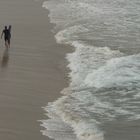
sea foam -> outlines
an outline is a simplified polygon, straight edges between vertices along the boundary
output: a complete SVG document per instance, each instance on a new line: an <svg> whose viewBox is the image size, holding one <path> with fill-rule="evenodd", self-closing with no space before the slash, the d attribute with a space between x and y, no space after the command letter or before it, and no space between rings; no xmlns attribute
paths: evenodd
<svg viewBox="0 0 140 140"><path fill-rule="evenodd" d="M139 28L139 20L140 22L139 13L139 4L138 0L130 1L132 0L108 0L110 1L102 0L49 0L43 3L43 7L47 8L49 11L50 22L55 24L55 28L53 29L57 43L63 44L67 44L74 47L74 52L66 55L66 58L69 63L67 67L71 70L69 74L70 82L69 87L62 90L63 96L55 101L48 104L48 106L44 108L47 113L47 116L51 119L42 120L42 126L46 128L42 133L56 140L104 140L105 127L104 124L115 121L131 121L140 119L139 100L140 102L140 54L138 48L140 44L139 35L140 37ZM125 53L128 51L133 52L134 48L137 50L137 54ZM127 51L120 52L119 48Z"/></svg>

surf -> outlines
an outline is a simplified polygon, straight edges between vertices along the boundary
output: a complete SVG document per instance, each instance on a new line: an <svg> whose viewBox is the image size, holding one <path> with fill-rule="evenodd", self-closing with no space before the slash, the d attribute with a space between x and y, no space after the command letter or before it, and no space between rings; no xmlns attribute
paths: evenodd
<svg viewBox="0 0 140 140"><path fill-rule="evenodd" d="M105 124L111 122L115 122L119 120L129 122L140 119L139 103L140 97L140 74L139 70L140 66L140 52L139 48L140 43L139 38L140 33L139 32L139 7L140 3L136 0L135 1L125 0L121 1L119 0L115 1L111 0L107 1L103 0L76 0L49 0L44 2L42 7L48 9L50 13L49 14L50 22L56 25L53 30L57 43L62 44L66 44L74 48L74 52L66 55L70 72L68 76L70 80L69 87L62 90L62 97L53 102L49 103L44 109L50 119L43 120L41 125L46 129L41 131L45 135L57 140L61 139L70 140L103 140L106 132Z"/></svg>

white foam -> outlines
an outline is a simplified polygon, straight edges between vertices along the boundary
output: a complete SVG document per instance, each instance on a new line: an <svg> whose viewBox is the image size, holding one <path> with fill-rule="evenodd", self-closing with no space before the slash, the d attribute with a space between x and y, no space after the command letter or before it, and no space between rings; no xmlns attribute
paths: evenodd
<svg viewBox="0 0 140 140"><path fill-rule="evenodd" d="M52 119L44 120L42 121L42 125L40 125L44 127L48 129L46 130L44 130L40 131L44 134L43 135L49 136L49 137L54 139L57 140L63 140L61 139L68 140L77 140L76 135L75 136L72 130L72 128L71 128L60 119L58 118L56 119Z"/></svg>
<svg viewBox="0 0 140 140"><path fill-rule="evenodd" d="M67 89L63 90L64 96L54 102L49 104L45 109L47 112L50 119L43 121L43 125L47 130L43 130L43 134L48 136L57 140L103 140L104 136L104 133L101 126L108 121L112 121L121 117L122 120L135 120L140 119L140 112L138 109L139 106L137 102L140 96L140 74L139 70L140 66L140 54L128 56L115 49L128 47L133 49L135 46L139 46L140 42L139 37L140 35L139 30L139 8L136 0L133 1L129 0L111 0L107 1L103 0L49 0L43 3L43 7L49 9L49 15L51 22L56 25L55 33L56 32L55 37L58 43L69 44L75 48L74 52L65 56L69 62L68 66L71 71L69 75L71 83ZM110 49L109 46L111 46L114 50ZM96 45L89 45L90 43Z"/></svg>
<svg viewBox="0 0 140 140"><path fill-rule="evenodd" d="M63 28L68 26L70 25L74 25L77 22L85 20L91 18L91 15L100 15L97 13L103 13L102 9L97 7L96 5L92 5L85 0L81 1L69 0L60 0L62 1L50 0L52 1L47 1L43 3L43 7L49 9L50 11L50 16L51 22L56 24L58 26ZM62 26L63 24L63 27Z"/></svg>
<svg viewBox="0 0 140 140"><path fill-rule="evenodd" d="M87 139L88 140L93 140L91 139L99 140L103 140L103 134L97 129L96 124L97 122L95 120L91 119L86 119L86 114L83 112L82 112L77 108L74 109L72 105L70 104L75 100L72 100L66 96L63 96L63 97L59 99L55 102L49 106L48 112L50 112L50 108L52 112L53 109L55 113L61 118L63 122L60 121L58 122L62 124L59 127L59 129L64 122L72 127L78 139L83 140ZM47 121L47 123L42 126L44 126L50 129L51 128L52 130L52 121L54 124L54 119L51 121ZM58 123L55 123L56 125L55 129L58 130L57 127ZM66 128L67 124L64 128L65 130L69 130L67 129ZM54 129L54 126L53 127ZM63 129L62 130L63 132Z"/></svg>
<svg viewBox="0 0 140 140"><path fill-rule="evenodd" d="M85 81L88 85L98 87L98 88L103 87L119 87L123 86L132 87L136 86L140 87L140 73L139 69L140 65L140 54L136 55L117 58L112 59L107 61L105 65L101 67L97 70L90 73L87 77Z"/></svg>
<svg viewBox="0 0 140 140"><path fill-rule="evenodd" d="M74 26L69 27L66 29L62 30L58 32L55 36L57 42L63 44L61 43L70 44L71 46L71 44L74 40L78 40L79 38L78 39L78 34L81 34L89 31L87 28L81 25L76 25Z"/></svg>
<svg viewBox="0 0 140 140"><path fill-rule="evenodd" d="M68 68L69 67L71 71L70 75L71 79L71 86L77 85L79 86L85 84L84 82L88 74L90 74L95 70L96 70L100 67L106 63L106 61L114 57L118 57L122 55L119 51L114 51L110 49L107 47L101 47L99 48L87 45L81 42L75 41L73 41L72 44L75 48L75 52L67 55L67 58L69 62Z"/></svg>
<svg viewBox="0 0 140 140"><path fill-rule="evenodd" d="M68 128L71 128L76 135L75 138L77 137L80 140L93 140L91 139L99 140L103 140L103 132L98 126L104 122L113 120L120 116L126 116L123 118L130 120L139 119L139 112L137 112L137 106L131 101L135 102L137 91L134 95L133 87L135 87L131 85L136 85L138 92L140 89L139 80L139 69L140 65L139 60L139 54L130 56L123 56L123 54L118 51L109 49L108 47L98 47L88 46L82 42L72 41L69 42L75 47L75 52L66 56L69 61L69 65L68 66L71 70L70 76L71 80L70 88L68 90L64 90L63 93L71 91L71 94L67 94L51 104L47 108L48 115L52 120L50 122L55 122L56 118L60 118L60 122L61 124L65 123L64 128L68 125ZM50 129L52 124L48 122L43 126ZM105 91L98 91L98 88L106 88ZM109 89L114 87L119 89ZM91 91L87 88L93 88ZM121 102L121 106L118 106L120 103ZM130 95L134 97L126 96ZM131 109L133 105L133 110ZM52 136L52 130L51 133Z"/></svg>

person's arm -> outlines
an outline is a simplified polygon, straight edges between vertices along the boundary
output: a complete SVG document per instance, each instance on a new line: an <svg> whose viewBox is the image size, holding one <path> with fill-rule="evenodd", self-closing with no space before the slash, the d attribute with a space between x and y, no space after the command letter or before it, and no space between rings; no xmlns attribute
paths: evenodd
<svg viewBox="0 0 140 140"><path fill-rule="evenodd" d="M2 31L1 36L1 40L4 32Z"/></svg>

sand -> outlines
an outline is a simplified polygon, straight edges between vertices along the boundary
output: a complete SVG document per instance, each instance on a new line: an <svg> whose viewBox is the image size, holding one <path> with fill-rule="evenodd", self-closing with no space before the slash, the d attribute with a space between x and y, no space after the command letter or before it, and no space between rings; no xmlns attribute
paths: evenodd
<svg viewBox="0 0 140 140"><path fill-rule="evenodd" d="M67 86L68 81L66 73L66 61L64 58L66 53L70 51L68 47L56 44L54 37L51 31L53 25L49 23L48 12L47 10L42 8L42 1L26 0L0 0L0 30L3 30L4 25L12 24L12 34L11 47L8 52L5 49L4 42L5 41L1 40L0 45L0 140L45 140L49 139L40 132L42 128L37 120L46 119L45 113L41 107L47 106L47 103L56 99L61 96L60 92L63 88Z"/></svg>

